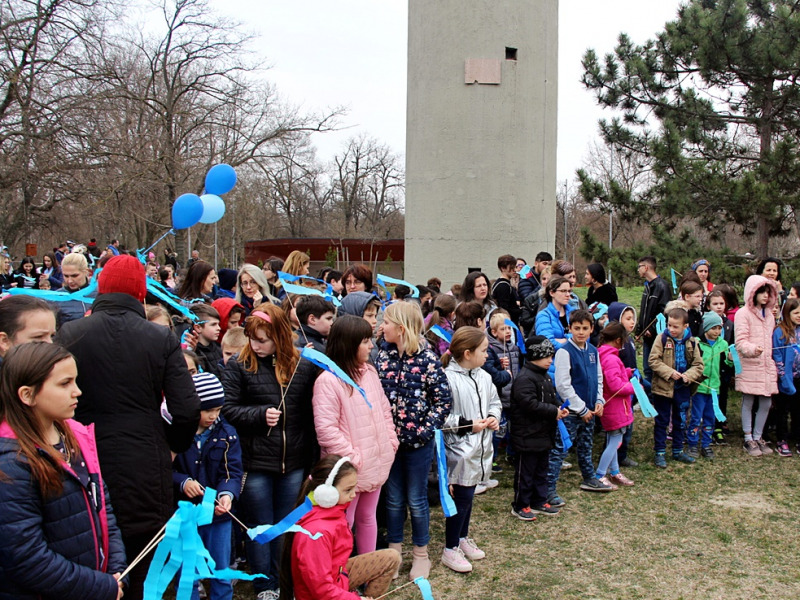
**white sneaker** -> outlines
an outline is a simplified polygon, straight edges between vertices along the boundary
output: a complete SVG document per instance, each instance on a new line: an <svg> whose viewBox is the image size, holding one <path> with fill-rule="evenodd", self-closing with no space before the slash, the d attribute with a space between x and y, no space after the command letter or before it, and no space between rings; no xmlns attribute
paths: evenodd
<svg viewBox="0 0 800 600"><path fill-rule="evenodd" d="M257 600L277 600L280 598L280 594L279 590L266 590L261 592L256 596Z"/></svg>
<svg viewBox="0 0 800 600"><path fill-rule="evenodd" d="M568 470L572 468L573 466L573 464L565 460L565 461L562 462L562 466L561 469L564 470Z"/></svg>
<svg viewBox="0 0 800 600"><path fill-rule="evenodd" d="M498 486L499 485L499 481L495 479L489 479L479 483L478 485L482 485L488 489L492 489Z"/></svg>
<svg viewBox="0 0 800 600"><path fill-rule="evenodd" d="M484 483L478 483L476 487L474 494L478 495L482 494L486 492L488 488L487 487Z"/></svg>
<svg viewBox="0 0 800 600"><path fill-rule="evenodd" d="M480 549L472 538L461 538L459 542L459 548L468 560L479 560L484 559L486 555L484 551Z"/></svg>
<svg viewBox="0 0 800 600"><path fill-rule="evenodd" d="M470 562L466 558L463 551L459 548L451 549L446 547L443 552L441 560L442 564L459 573L467 573L472 572L473 568Z"/></svg>

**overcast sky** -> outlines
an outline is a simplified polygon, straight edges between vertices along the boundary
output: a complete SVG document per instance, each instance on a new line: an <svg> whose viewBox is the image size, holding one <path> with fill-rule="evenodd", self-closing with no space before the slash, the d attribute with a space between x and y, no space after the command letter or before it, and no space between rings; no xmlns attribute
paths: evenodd
<svg viewBox="0 0 800 600"><path fill-rule="evenodd" d="M348 129L333 134L317 135L315 141L321 159L328 160L349 137L363 132L387 144L402 156L405 151L407 24L407 0L226 0L211 0L213 8L243 22L248 29L258 35L254 48L272 66L266 75L286 100L311 111L342 105L349 111L341 122ZM602 56L612 50L620 32L627 32L635 42L641 43L663 28L665 22L675 17L679 0L644 1L640 0L561 0L559 22L558 180L572 179L584 156L590 142L597 137L597 121L602 115L593 98L580 84L582 54L591 46Z"/></svg>

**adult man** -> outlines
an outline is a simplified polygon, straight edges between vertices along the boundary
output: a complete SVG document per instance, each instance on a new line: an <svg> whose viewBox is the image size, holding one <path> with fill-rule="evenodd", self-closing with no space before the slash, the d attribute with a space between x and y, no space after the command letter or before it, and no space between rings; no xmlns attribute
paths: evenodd
<svg viewBox="0 0 800 600"><path fill-rule="evenodd" d="M595 302L599 302L609 306L611 303L619 301L615 287L606 281L606 274L603 266L599 263L593 263L587 267L584 278L586 283L589 287L586 302L590 306Z"/></svg>
<svg viewBox="0 0 800 600"><path fill-rule="evenodd" d="M82 290L88 286L90 273L86 257L81 253L70 253L65 256L61 264L63 279L62 290L73 294ZM80 318L92 307L91 303L81 299L59 302L59 320L61 324ZM94 297L95 293L89 296Z"/></svg>
<svg viewBox="0 0 800 600"><path fill-rule="evenodd" d="M56 339L74 354L78 368L78 386L83 391L74 418L85 424L94 423L101 467L111 495L114 509L129 559L135 558L173 513L171 452L181 453L190 447L199 419L199 400L184 360L177 337L168 329L148 322L142 305L146 292L145 269L135 257L122 255L108 260L98 279L98 294L90 316L65 324ZM130 586L125 592L126 599L142 597L142 587L150 560L146 559L130 573ZM162 397L172 418L169 425L161 416Z"/></svg>
<svg viewBox="0 0 800 600"><path fill-rule="evenodd" d="M657 316L663 312L667 304L672 298L669 286L656 272L657 265L655 257L646 256L639 259L638 264L638 273L645 281L635 333L642 340L643 348L643 362L645 378L651 382L652 372L648 364L650 352L656 337L656 324Z"/></svg>
<svg viewBox="0 0 800 600"><path fill-rule="evenodd" d="M119 256L120 255L119 246L119 240L117 239L112 239L107 248L108 251L115 256Z"/></svg>
<svg viewBox="0 0 800 600"><path fill-rule="evenodd" d="M517 298L517 292L512 285L511 280L515 273L516 258L509 254L498 257L497 266L500 273L500 277L496 279L492 289L492 295L498 307L506 310L509 314L512 321L516 324L518 324L521 311Z"/></svg>
<svg viewBox="0 0 800 600"><path fill-rule="evenodd" d="M518 287L518 294L520 299L524 301L525 298L538 291L541 286L541 274L543 270L551 265L553 258L551 254L547 252L540 252L535 256L534 265L527 278L521 278Z"/></svg>
<svg viewBox="0 0 800 600"><path fill-rule="evenodd" d="M197 250L192 250L191 253L191 257L187 262L187 268L189 267L196 262L200 260L199 251Z"/></svg>

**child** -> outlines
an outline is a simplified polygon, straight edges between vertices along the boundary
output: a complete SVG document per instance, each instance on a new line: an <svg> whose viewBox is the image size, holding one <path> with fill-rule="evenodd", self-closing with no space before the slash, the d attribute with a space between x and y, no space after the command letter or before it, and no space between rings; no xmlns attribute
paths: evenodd
<svg viewBox="0 0 800 600"><path fill-rule="evenodd" d="M720 285L707 295L705 308L706 312L714 312L721 317L723 324L723 338L730 348L735 343L734 326L733 320L728 317L728 305L726 295ZM719 408L723 415L727 416L727 402L731 382L735 374L732 363L722 362L720 373ZM727 421L716 421L714 432L712 436L713 443L720 446L728 444L724 437L730 433Z"/></svg>
<svg viewBox="0 0 800 600"><path fill-rule="evenodd" d="M182 350L182 352L186 363L187 369L192 376L196 375L199 373L203 372L200 359L197 354L193 351L186 348Z"/></svg>
<svg viewBox="0 0 800 600"><path fill-rule="evenodd" d="M201 500L207 486L217 491L216 506L212 523L199 527L198 531L206 549L219 568L225 568L230 563L231 547L231 519L229 515L233 500L238 497L242 484L243 475L240 443L236 431L219 415L224 402L224 391L217 377L210 373L203 373L192 376L200 402L201 415L193 445L185 452L178 455L173 462L173 480L179 491L180 499ZM221 600L232 599L233 589L230 581L211 579L210 597ZM192 592L192 600L200 599L196 585Z"/></svg>
<svg viewBox="0 0 800 600"><path fill-rule="evenodd" d="M789 297L783 306L781 322L774 332L772 354L777 367L779 394L774 398L776 406L776 417L777 453L782 457L793 456L788 444L790 434L797 444L798 453L800 453L800 399L797 394L800 387L800 352L797 345L800 328L800 300ZM791 413L791 431L788 426L788 418Z"/></svg>
<svg viewBox="0 0 800 600"><path fill-rule="evenodd" d="M434 443L434 431L441 428L450 411L451 393L447 378L436 355L420 344L423 321L420 308L413 303L400 302L388 306L384 314L384 342L375 362L383 387L391 405L396 430L400 444L386 486L387 524L387 540L389 547L401 551L406 510L410 509L413 546L410 579L428 576L430 569L427 547L430 539L429 527L430 513L427 494L427 475L433 459Z"/></svg>
<svg viewBox="0 0 800 600"><path fill-rule="evenodd" d="M518 323L521 310L518 302L516 289L511 285L511 279L515 276L516 258L511 255L507 254L499 257L497 261L497 266L501 276L496 279L493 285L491 294L499 308L503 309L510 315L510 319L515 323Z"/></svg>
<svg viewBox="0 0 800 600"><path fill-rule="evenodd" d="M742 370L736 377L736 389L742 392L742 424L744 435L744 450L751 456L756 457L773 453L762 438L762 433L771 405L771 396L778 393L777 370L772 354L772 337L775 326L773 309L778 303L778 293L775 281L758 275L753 275L746 280L744 295L745 305L737 312L734 319L736 342L735 346L740 358ZM754 424L752 414L753 408L756 403L758 407Z"/></svg>
<svg viewBox="0 0 800 600"><path fill-rule="evenodd" d="M222 339L221 347L222 351L222 358L223 366L227 364L230 359L240 353L247 343L244 327L235 327L228 330Z"/></svg>
<svg viewBox="0 0 800 600"><path fill-rule="evenodd" d="M81 392L76 385L77 369L73 356L61 346L34 341L14 347L5 354L0 381L0 506L0 530L3 534L3 551L0 582L0 596L7 598L95 598L99 600L120 600L123 583L119 579L126 566L125 551L98 462L93 427L85 427L72 419Z"/></svg>
<svg viewBox="0 0 800 600"><path fill-rule="evenodd" d="M680 288L680 292L681 298L688 304L689 326L690 330L693 337L700 337L702 333L702 314L701 310L704 294L702 285L694 281L685 281Z"/></svg>
<svg viewBox="0 0 800 600"><path fill-rule="evenodd" d="M320 352L325 352L326 340L334 320L336 309L333 304L319 296L312 295L298 297L295 305L297 318L300 324L298 339L296 343L301 348L310 344L312 348Z"/></svg>
<svg viewBox="0 0 800 600"><path fill-rule="evenodd" d="M338 315L348 314L361 317L367 321L373 327L373 336L377 329L377 318L381 305L380 299L376 296L370 293L361 291L354 291L349 293L342 299L341 304L338 310Z"/></svg>
<svg viewBox="0 0 800 600"><path fill-rule="evenodd" d="M522 354L514 339L514 330L504 322L507 316L499 309L492 314L490 321L489 350L489 359L495 357L499 359L499 363L504 372L510 374L509 382L503 386L497 386L503 409L499 431L493 435L494 443L494 460L492 468L493 473L503 472L499 462L498 452L501 442L507 441L507 412L510 405L510 401L512 384L518 373L521 365Z"/></svg>
<svg viewBox="0 0 800 600"><path fill-rule="evenodd" d="M386 482L399 444L395 430L390 406L377 373L370 359L372 344L372 328L363 318L345 314L333 323L327 343L327 355L365 391L371 407L358 392L331 373L323 371L315 382L313 400L313 417L322 456L329 454L350 455L360 474L355 498L347 509L347 519L351 526L355 524L358 554L373 552L376 548L378 527L376 519L376 510L382 486Z"/></svg>
<svg viewBox="0 0 800 600"><path fill-rule="evenodd" d="M429 330L434 326L437 325L452 336L454 331L453 326L457 302L452 296L445 294L439 294L434 301L434 305L431 312L425 320L426 332L425 336L434 352L440 357L446 352L449 347L449 343Z"/></svg>
<svg viewBox="0 0 800 600"><path fill-rule="evenodd" d="M401 557L395 550L387 549L352 557L353 539L351 529L345 515L346 509L355 496L358 483L357 470L347 457L330 454L318 462L304 482L297 503L298 507L308 496L314 505L311 511L302 517L296 524L313 535L322 534L315 538L299 533L286 534L280 576L280 600L370 600L387 593L394 572L399 568ZM365 586L364 598L354 590Z"/></svg>
<svg viewBox="0 0 800 600"><path fill-rule="evenodd" d="M604 404L600 423L606 432L606 446L600 458L596 474L597 479L615 489L618 485L633 486L634 482L619 471L618 450L622 443L624 435L634 420L631 400L634 390L630 380L634 370L625 367L619 355L628 342L628 330L619 322L611 322L600 333L600 345L598 352L603 378L603 392Z"/></svg>
<svg viewBox="0 0 800 600"><path fill-rule="evenodd" d="M613 487L596 479L592 458L594 426L594 415L601 416L603 412L603 380L596 348L588 342L593 326L593 318L587 310L577 309L571 313L569 327L570 339L565 341L555 354L555 386L561 401L569 401L569 413L564 422L576 452L583 479L579 489L586 491L611 492ZM548 503L555 508L563 507L565 503L557 494L556 488L565 455L563 442L559 439L551 452L548 474ZM562 278L556 278L564 281L564 290L569 283Z"/></svg>
<svg viewBox="0 0 800 600"><path fill-rule="evenodd" d="M703 362L701 352L688 327L688 312L681 308L674 308L667 315L667 329L655 339L649 358L649 365L653 372L652 385L653 404L658 413L654 423L654 463L656 467L663 468L667 466L665 458L667 427L672 416L672 460L689 464L693 463L694 459L683 452L683 437L685 426L685 415L688 408L692 388L696 388L703 373Z"/></svg>
<svg viewBox="0 0 800 600"><path fill-rule="evenodd" d="M160 304L147 306L146 313L146 317L148 321L173 330L173 324L169 312Z"/></svg>
<svg viewBox="0 0 800 600"><path fill-rule="evenodd" d="M473 327L462 327L454 334L449 353L442 357L452 396L452 407L443 427L450 489L458 513L446 519L445 544L441 562L454 571L464 573L473 571L469 560L479 560L485 558L485 554L468 535L474 494L477 484L486 479L491 471L493 456L492 434L485 430L498 431L502 408L498 393L488 373L481 368L487 357L488 340L484 331Z"/></svg>
<svg viewBox="0 0 800 600"><path fill-rule="evenodd" d="M636 346L632 338L636 325L637 318L635 308L620 302L616 302L609 305L608 313L609 323L618 322L622 324L628 334L627 341L619 352L619 357L625 367L634 370L638 370ZM618 451L618 462L621 467L637 467L639 463L627 454L632 437L634 425L633 421L627 428ZM649 389L649 382L639 376L645 390ZM632 405L636 404L635 396L632 400Z"/></svg>
<svg viewBox="0 0 800 600"><path fill-rule="evenodd" d="M486 311L484 307L480 302L473 301L461 302L456 308L455 313L454 330L457 330L461 327L468 326L476 327L480 329L485 329L485 323Z"/></svg>
<svg viewBox="0 0 800 600"><path fill-rule="evenodd" d="M244 306L231 298L220 298L212 302L211 306L218 312L220 319L220 335L219 339L222 340L229 329L240 326L242 321L246 316Z"/></svg>
<svg viewBox="0 0 800 600"><path fill-rule="evenodd" d="M692 399L691 408L691 419L687 435L688 449L687 454L695 460L698 456L698 441L700 441L702 456L709 459L714 459L714 453L711 447L715 417L711 394L712 389L718 392L720 388L721 370L722 363L727 362L728 345L722 336L723 326L722 318L715 312L708 312L703 317L703 335L699 341L704 367L703 373L704 379ZM702 426L702 437L699 435Z"/></svg>
<svg viewBox="0 0 800 600"><path fill-rule="evenodd" d="M550 341L543 336L530 336L526 342L526 360L513 384L509 412L509 427L511 443L517 457L511 514L524 521L534 521L537 514L556 515L560 510L548 504L548 465L550 452L555 446L557 421L569 415L568 409L560 409L556 391L548 372L556 350Z"/></svg>
<svg viewBox="0 0 800 600"><path fill-rule="evenodd" d="M221 377L221 371L218 364L222 359L222 353L220 345L217 341L220 335L220 316L216 309L206 303L197 303L191 306L192 312L201 320L193 325L193 331L197 337L197 343L194 348L195 353L205 361L207 370L217 376Z"/></svg>

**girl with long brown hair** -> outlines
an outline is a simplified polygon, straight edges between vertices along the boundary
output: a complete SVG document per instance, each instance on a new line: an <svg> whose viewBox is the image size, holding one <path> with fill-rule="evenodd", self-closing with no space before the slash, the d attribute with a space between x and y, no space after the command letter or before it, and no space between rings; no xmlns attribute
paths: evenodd
<svg viewBox="0 0 800 600"><path fill-rule="evenodd" d="M313 463L316 440L312 415L312 398L316 369L309 361L302 359L294 344L295 336L285 312L270 302L257 305L245 321L244 328L248 341L236 360L229 360L222 375L226 399L222 414L238 432L241 439L245 479L240 499L244 520L249 527L278 522L290 512L302 483L304 473ZM256 593L274 592L263 597L276 597L281 540L279 538L268 544L247 541L248 561L254 572L266 574L270 579L258 579L253 582Z"/></svg>
<svg viewBox="0 0 800 600"><path fill-rule="evenodd" d="M93 598L113 600L123 597L119 575L125 570L125 552L99 468L93 429L72 420L81 393L76 384L77 368L73 356L61 346L33 341L13 348L5 356L0 377L0 506L0 532L5 546L0 563L0 597L17 599L52 598L74 599Z"/></svg>

